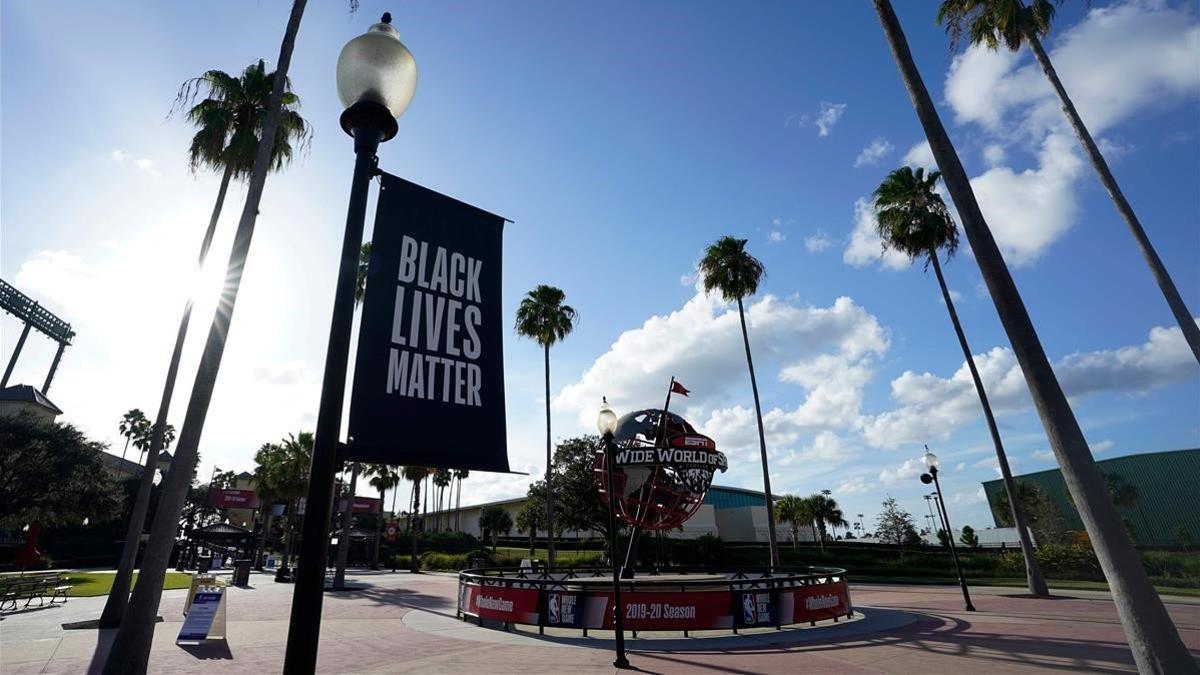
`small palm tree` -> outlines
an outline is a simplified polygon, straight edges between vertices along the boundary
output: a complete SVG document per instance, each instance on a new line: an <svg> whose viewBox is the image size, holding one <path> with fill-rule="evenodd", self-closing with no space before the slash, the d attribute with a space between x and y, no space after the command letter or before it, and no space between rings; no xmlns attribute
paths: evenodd
<svg viewBox="0 0 1200 675"><path fill-rule="evenodd" d="M498 538L502 533L506 535L512 530L513 520L507 511L499 507L492 506L484 509L479 518L479 525L482 533L486 533L492 544L493 552L497 551Z"/></svg>
<svg viewBox="0 0 1200 675"><path fill-rule="evenodd" d="M745 250L747 240L724 236L708 247L699 265L706 292L717 290L725 301L737 304L751 383L757 421L768 522L768 530L771 566L776 569L781 565L775 529L774 501L771 493L767 454L760 402L746 324L743 299L754 294L766 272L763 264Z"/></svg>
<svg viewBox="0 0 1200 675"><path fill-rule="evenodd" d="M529 540L529 551L531 558L535 553L535 543L537 530L542 528L542 523L544 516L544 511L538 507L538 505L531 501L526 501L518 513L516 519L516 526L518 531L527 533Z"/></svg>
<svg viewBox="0 0 1200 675"><path fill-rule="evenodd" d="M462 481L469 476L469 470L465 469L455 469L454 476L457 482L457 489L455 505L455 531L461 531L461 499Z"/></svg>
<svg viewBox="0 0 1200 675"><path fill-rule="evenodd" d="M552 446L550 400L550 347L565 338L573 329L578 318L576 310L565 302L565 294L561 289L547 285L538 285L523 298L518 308L516 330L519 335L533 339L543 348L544 355L546 433L546 479L548 487L552 485ZM555 564L554 527L554 489L548 489L546 503L547 543L547 565L552 570Z"/></svg>
<svg viewBox="0 0 1200 675"><path fill-rule="evenodd" d="M383 523L384 519L383 508L386 491L395 488L400 481L400 477L393 467L383 464L368 465L367 473L370 477L368 484L379 492L380 498L380 510L377 520L377 530L371 568L377 570L379 563L380 549Z"/></svg>
<svg viewBox="0 0 1200 675"><path fill-rule="evenodd" d="M804 498L794 495L787 495L780 498L775 509L775 514L779 521L790 524L791 535L794 549L798 547L799 526L803 523L809 523L812 519L809 513L808 504Z"/></svg>
<svg viewBox="0 0 1200 675"><path fill-rule="evenodd" d="M126 438L122 454L123 460L132 439L144 437L150 425L148 420L143 412L139 409L135 408L124 414L118 426L120 434Z"/></svg>
<svg viewBox="0 0 1200 675"><path fill-rule="evenodd" d="M420 508L421 482L429 475L429 469L425 467L413 466L406 466L401 469L401 475L403 479L409 481L413 484L409 526L411 543L410 560L410 572L419 573L418 542L418 530L421 529Z"/></svg>
<svg viewBox="0 0 1200 675"><path fill-rule="evenodd" d="M938 253L944 249L947 261L953 256L959 244L958 229L949 209L935 189L942 174L936 171L926 174L924 169L904 166L890 173L874 192L874 201L880 238L884 247L900 251L914 260L924 259L927 268L932 265L958 341L976 389L992 439L1006 492L1011 497L1017 493L997 425L983 384L943 275ZM1027 584L1031 594L1045 598L1049 592L1039 567L1026 525L1026 518L1019 499L1010 499L1027 572Z"/></svg>
<svg viewBox="0 0 1200 675"><path fill-rule="evenodd" d="M943 0L937 15L937 23L945 24L953 45L957 46L965 33L972 45L983 45L995 51L1002 45L1015 53L1023 45L1028 45L1053 88L1076 135L1120 215L1125 221L1198 362L1200 362L1200 328L1197 324L1129 202L1125 197L1101 152L1070 98L1040 40L1049 33L1057 2L1049 0L1032 0L1028 6L1021 0Z"/></svg>
<svg viewBox="0 0 1200 675"><path fill-rule="evenodd" d="M453 475L449 469L439 468L433 473L432 482L438 491L437 502L437 508L438 514L435 518L435 531L441 531L441 515L443 511L443 500L447 497L446 490L451 484L453 479Z"/></svg>
<svg viewBox="0 0 1200 675"><path fill-rule="evenodd" d="M827 527L845 527L846 523L843 513L835 500L823 494L814 494L808 498L809 502L810 515L815 523L818 531L818 537L822 550L824 550L824 544L828 536Z"/></svg>

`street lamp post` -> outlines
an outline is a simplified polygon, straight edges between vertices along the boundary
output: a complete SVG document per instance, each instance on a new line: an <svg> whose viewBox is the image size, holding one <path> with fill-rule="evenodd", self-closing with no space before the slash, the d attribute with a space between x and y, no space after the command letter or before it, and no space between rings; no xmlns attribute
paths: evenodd
<svg viewBox="0 0 1200 675"><path fill-rule="evenodd" d="M313 673L316 668L333 487L346 379L358 262L363 234L369 184L376 172L378 144L397 135L397 119L406 109L414 94L417 76L416 63L390 23L390 14L384 14L381 22L371 26L367 32L347 42L339 55L336 72L339 99L346 108L339 119L343 130L353 137L356 156L335 295L309 479L309 486L289 628L284 667L284 673Z"/></svg>
<svg viewBox="0 0 1200 675"><path fill-rule="evenodd" d="M613 664L616 668L627 669L631 667L625 655L623 628L623 610L620 593L620 570L617 564L617 530L615 513L614 466L615 445L613 439L618 418L607 403L606 399L602 399L602 405L597 418L597 426L603 440L606 463L606 493L607 497L610 540L610 562L612 567L613 593L614 600L613 604L616 657Z"/></svg>
<svg viewBox="0 0 1200 675"><path fill-rule="evenodd" d="M950 549L967 611L976 611L972 603L962 570L961 565L953 539L947 513L941 491L938 476L938 458L926 447L922 460L929 472L920 476L921 481L926 484L933 483L936 489L939 515L947 535L947 542Z"/></svg>

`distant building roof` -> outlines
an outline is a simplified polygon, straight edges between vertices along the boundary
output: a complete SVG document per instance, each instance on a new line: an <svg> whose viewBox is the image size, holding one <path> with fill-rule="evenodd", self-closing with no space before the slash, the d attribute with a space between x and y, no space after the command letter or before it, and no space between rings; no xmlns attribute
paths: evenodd
<svg viewBox="0 0 1200 675"><path fill-rule="evenodd" d="M142 466L140 463L106 452L100 452L102 462L111 469L119 473L131 475L136 475L141 472Z"/></svg>
<svg viewBox="0 0 1200 675"><path fill-rule="evenodd" d="M765 506L766 500L763 492L743 488L713 485L709 490L705 497L704 503L711 505L715 509L735 508L749 506ZM526 496L512 498L463 506L462 510L508 505L520 503L526 500ZM452 513L457 509L447 509Z"/></svg>
<svg viewBox="0 0 1200 675"><path fill-rule="evenodd" d="M8 401L30 403L46 409L57 415L62 414L62 410L50 401L41 391L30 385L19 384L0 389L0 401Z"/></svg>

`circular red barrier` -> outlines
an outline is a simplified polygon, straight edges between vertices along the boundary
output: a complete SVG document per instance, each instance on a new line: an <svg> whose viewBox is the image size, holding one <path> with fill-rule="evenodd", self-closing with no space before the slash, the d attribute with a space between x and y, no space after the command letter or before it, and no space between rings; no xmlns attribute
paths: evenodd
<svg viewBox="0 0 1200 675"><path fill-rule="evenodd" d="M755 570L718 573L677 568L621 582L624 627L628 630L651 631L690 631L781 626L850 617L853 613L844 569L806 568L771 573ZM611 570L595 569L547 572L510 568L465 570L459 574L458 617L518 624L586 629L611 629L613 623Z"/></svg>

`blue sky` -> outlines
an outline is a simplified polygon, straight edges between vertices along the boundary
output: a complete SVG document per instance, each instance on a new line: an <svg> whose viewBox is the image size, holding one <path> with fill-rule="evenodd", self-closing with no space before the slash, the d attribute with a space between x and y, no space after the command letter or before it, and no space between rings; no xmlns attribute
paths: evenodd
<svg viewBox="0 0 1200 675"><path fill-rule="evenodd" d="M878 254L864 200L887 172L903 163L928 164L922 134L869 3L758 3L752 12L726 3L364 3L354 15L341 3L309 3L290 75L315 134L310 151L270 180L202 449L201 468L250 469L257 446L313 424L352 156L350 140L338 129L333 67L339 48L387 9L418 63L421 82L396 138L380 149L381 167L513 219L505 234L504 304L508 312L538 282L561 286L582 317L577 330L552 352L555 436L588 432L601 394L622 410L658 405L672 374L695 392L681 410L731 457L724 484L761 488L749 386L734 313L695 288L694 265L706 244L727 233L747 238L769 275L748 306L776 492L832 491L847 513L873 515L887 493L919 517L923 490L913 470L923 442L942 455L955 522L988 525L978 484L995 476L991 447L933 276ZM154 411L195 252L216 191L216 176L186 172L187 125L167 113L180 82L213 67L236 73L257 58L276 59L288 3L4 3L0 8L0 274L74 324L79 334L50 393L72 422L121 451L116 421L131 406ZM1200 373L1130 236L1080 153L1029 54L953 53L929 6L898 3L910 45L1097 457L1196 446L1200 441ZM1200 23L1193 3L1146 2L1067 3L1047 44L1065 82L1194 313L1200 303ZM1053 467L1047 443L967 246L946 270L1017 472ZM509 332L505 345L510 457L517 470L542 472L542 369L539 349ZM178 426L213 303L199 302L171 419ZM481 475L468 481L464 502L520 495L526 478ZM14 379L39 385L53 352L46 340L30 338ZM213 255L218 279L245 192L232 189ZM7 358L20 326L4 315L0 353Z"/></svg>

